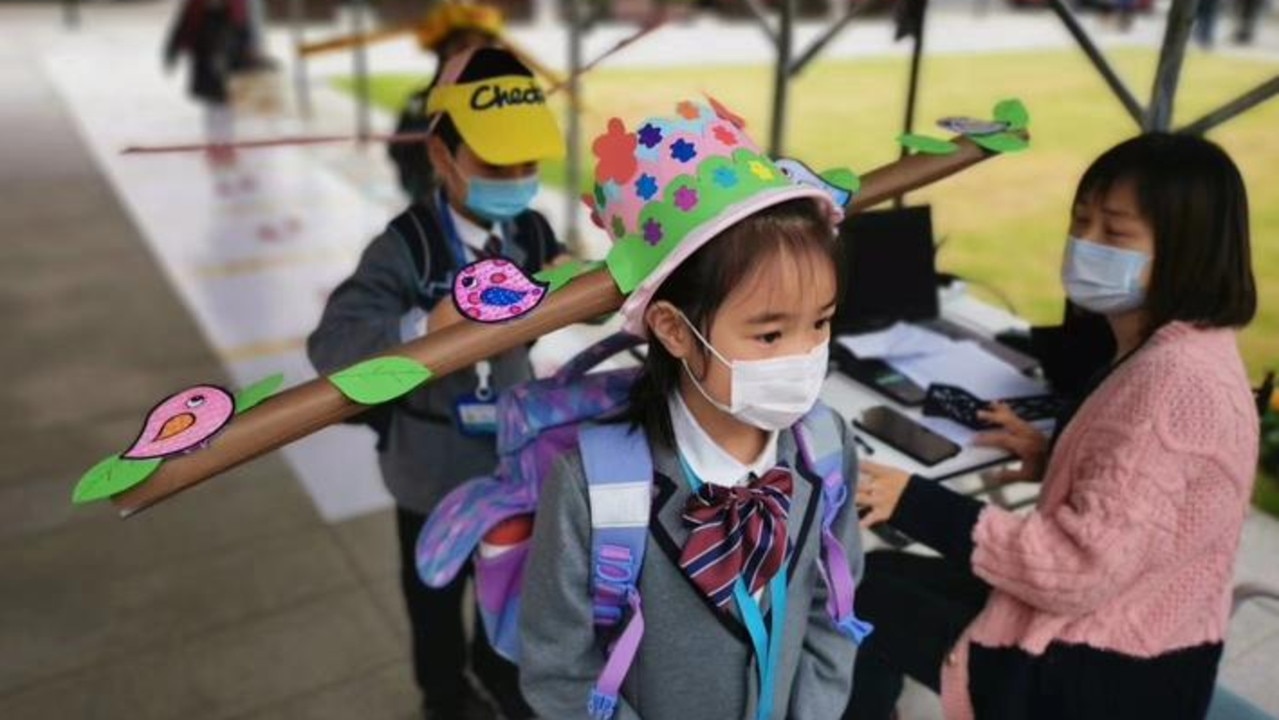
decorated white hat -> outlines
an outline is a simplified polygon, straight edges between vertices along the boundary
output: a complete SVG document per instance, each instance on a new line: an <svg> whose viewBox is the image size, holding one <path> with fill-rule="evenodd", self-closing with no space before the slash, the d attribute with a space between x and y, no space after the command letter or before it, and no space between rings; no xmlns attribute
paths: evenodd
<svg viewBox="0 0 1279 720"><path fill-rule="evenodd" d="M583 198L592 210L592 219L609 233L614 243L606 263L620 290L628 296L622 308L625 331L646 336L643 314L656 290L682 262L731 225L764 209L797 198L812 198L822 204L835 224L843 215L827 190L794 181L747 136L740 118L709 97L706 101L680 101L673 116L651 118L629 131L621 119L610 119L606 131L592 145L596 160L594 193Z"/></svg>

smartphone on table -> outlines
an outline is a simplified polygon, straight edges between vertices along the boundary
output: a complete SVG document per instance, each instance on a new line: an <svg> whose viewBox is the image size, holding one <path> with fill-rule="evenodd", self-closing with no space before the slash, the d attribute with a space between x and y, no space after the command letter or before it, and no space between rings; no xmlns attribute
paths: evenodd
<svg viewBox="0 0 1279 720"><path fill-rule="evenodd" d="M831 349L832 357L839 371L850 378L890 399L907 406L919 406L926 400L926 391L882 360L859 358L842 345L832 344Z"/></svg>
<svg viewBox="0 0 1279 720"><path fill-rule="evenodd" d="M914 420L887 406L879 405L868 409L855 421L855 425L897 450L926 466L933 466L957 455L961 450L959 445L923 426Z"/></svg>

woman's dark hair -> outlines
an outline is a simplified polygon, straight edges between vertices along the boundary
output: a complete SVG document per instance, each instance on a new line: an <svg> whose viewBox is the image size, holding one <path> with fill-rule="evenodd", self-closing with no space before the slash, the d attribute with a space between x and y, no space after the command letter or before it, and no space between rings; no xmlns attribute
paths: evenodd
<svg viewBox="0 0 1279 720"><path fill-rule="evenodd" d="M721 233L685 260L660 286L650 302L665 301L678 308L705 337L710 338L714 317L731 292L749 279L756 270L784 252L795 257L813 256L828 258L836 270L838 282L841 266L838 242L823 211L813 199L802 198L775 205L738 222ZM627 419L636 427L642 428L651 441L667 447L674 447L674 433L668 409L669 397L679 389L682 364L655 338L650 341L642 371L632 389ZM711 357L705 348L698 346L704 358Z"/></svg>
<svg viewBox="0 0 1279 720"><path fill-rule="evenodd" d="M457 85L496 77L509 76L519 76L532 77L532 72L510 51L496 47L486 47L476 50L456 81ZM461 135L448 114L444 114L436 126L434 132L444 143L450 154L455 156L462 141ZM433 87L438 81L439 69L432 83ZM442 59L440 67L445 63Z"/></svg>
<svg viewBox="0 0 1279 720"><path fill-rule="evenodd" d="M1076 196L1076 203L1105 197L1115 185L1132 182L1141 215L1154 231L1154 259L1145 306L1148 315L1147 336L1169 322L1182 321L1205 327L1243 327L1253 318L1256 310L1256 289L1251 263L1247 195L1241 175L1231 158L1216 144L1192 135L1153 133L1133 138L1107 151L1092 164L1081 179Z"/></svg>

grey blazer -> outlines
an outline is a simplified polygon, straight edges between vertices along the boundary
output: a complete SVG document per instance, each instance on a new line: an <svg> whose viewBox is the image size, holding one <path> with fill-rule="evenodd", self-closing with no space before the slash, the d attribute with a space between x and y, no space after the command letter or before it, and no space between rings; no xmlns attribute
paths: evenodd
<svg viewBox="0 0 1279 720"><path fill-rule="evenodd" d="M627 678L615 720L754 720L759 688L749 637L735 607L729 612L715 610L679 569L678 557L688 534L680 515L692 491L673 450L654 447L654 508L639 587L647 626L636 659ZM589 586L591 531L587 490L580 454L565 456L542 490L522 593L521 622L521 684L527 700L540 717L550 720L586 719L588 697L606 659L593 630ZM773 720L834 720L842 715L849 696L856 646L837 631L825 610L826 592L819 571L822 500L819 478L797 471L789 524L792 543L783 652L776 678ZM844 422L845 471L850 499L833 526L853 565L854 578L861 578L862 556L856 513L851 501L857 476L855 448ZM779 440L779 461L800 466L793 434L784 430ZM762 610L771 611L766 592Z"/></svg>
<svg viewBox="0 0 1279 720"><path fill-rule="evenodd" d="M472 368L435 380L397 402L379 449L379 464L385 484L398 505L426 516L447 493L469 478L491 473L497 462L495 439L465 436L452 423L453 403L460 395L474 391L479 382ZM308 356L319 373L326 374L401 344L400 327L403 316L416 306L428 312L434 307L422 305L427 278L435 273L415 267L408 242L445 243L434 223L428 223L421 238L404 238L397 233L394 224L368 245L354 273L340 284L329 297L319 324L307 339ZM517 236L507 249L510 259L533 272L562 251L543 218L534 218L540 230L531 237ZM500 391L533 378L526 347L521 346L491 358L493 389Z"/></svg>

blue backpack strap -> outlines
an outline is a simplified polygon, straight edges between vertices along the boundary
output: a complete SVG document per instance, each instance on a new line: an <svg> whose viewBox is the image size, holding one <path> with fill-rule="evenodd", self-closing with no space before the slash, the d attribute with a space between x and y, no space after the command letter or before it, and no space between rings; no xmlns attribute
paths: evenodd
<svg viewBox="0 0 1279 720"><path fill-rule="evenodd" d="M592 526L591 570L594 623L597 629L615 635L604 668L591 694L588 706L591 717L597 720L609 720L615 712L622 683L634 660L644 629L644 623L638 587L648 537L653 469L649 446L643 432L622 424L584 426L578 434L588 487Z"/></svg>
<svg viewBox="0 0 1279 720"><path fill-rule="evenodd" d="M833 532L834 521L848 499L848 487L843 472L844 449L841 428L836 415L825 404L818 403L794 428L797 444L806 467L822 479L823 506L821 575L828 588L827 610L836 626L844 634L859 645L874 628L870 624L857 618L854 613L855 584L852 578L851 566L843 546Z"/></svg>

